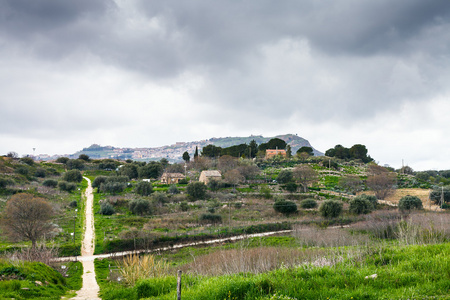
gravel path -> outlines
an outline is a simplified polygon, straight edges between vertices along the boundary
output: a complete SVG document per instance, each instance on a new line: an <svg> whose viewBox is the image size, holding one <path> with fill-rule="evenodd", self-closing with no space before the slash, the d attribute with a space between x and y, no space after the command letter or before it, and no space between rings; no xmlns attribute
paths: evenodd
<svg viewBox="0 0 450 300"><path fill-rule="evenodd" d="M90 181L87 177L83 177L88 181L88 187L86 190L85 221L85 229L84 238L82 244L81 255L81 259L78 259L82 262L83 268L83 273L82 277L83 283L82 288L77 292L77 296L71 299L80 300L91 300L100 299L98 296L99 288L95 276L94 261L95 257L93 256L95 244L95 229L93 213L93 189Z"/></svg>

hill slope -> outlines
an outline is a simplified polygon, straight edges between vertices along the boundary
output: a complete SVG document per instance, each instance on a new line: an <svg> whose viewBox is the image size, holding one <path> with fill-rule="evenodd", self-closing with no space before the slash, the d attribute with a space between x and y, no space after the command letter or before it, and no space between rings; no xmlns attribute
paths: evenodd
<svg viewBox="0 0 450 300"><path fill-rule="evenodd" d="M94 144L70 156L73 158L77 158L80 154L86 154L93 158L99 159L102 158L115 158L141 160L160 160L161 158L165 158L171 161L181 161L183 152L187 151L192 157L196 147L198 147L199 151L205 146L211 144L221 147L228 147L245 143L249 144L254 139L258 145L266 142L275 137L283 140L290 145L293 153L295 153L300 147L305 146L312 147L316 156L323 155L323 153L313 148L308 140L292 134L286 134L273 137L254 136L244 137L236 137L212 138L207 140L188 142L179 142L173 145L151 148L118 148L110 146L102 146Z"/></svg>

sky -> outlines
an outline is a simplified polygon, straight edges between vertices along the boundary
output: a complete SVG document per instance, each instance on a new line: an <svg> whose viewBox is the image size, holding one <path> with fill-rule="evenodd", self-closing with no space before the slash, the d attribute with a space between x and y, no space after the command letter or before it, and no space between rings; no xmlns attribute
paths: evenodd
<svg viewBox="0 0 450 300"><path fill-rule="evenodd" d="M262 135L267 137L291 133L309 140L312 146L323 152L339 144L349 148L356 143L366 145L371 156L380 164L398 168L405 164L416 170L450 169L450 1L395 0L345 0L323 1L313 0L193 1L105 0L58 1L54 0L0 0L0 155L13 151L22 155L35 153L71 154L94 143L119 147L154 147L217 137Z"/></svg>

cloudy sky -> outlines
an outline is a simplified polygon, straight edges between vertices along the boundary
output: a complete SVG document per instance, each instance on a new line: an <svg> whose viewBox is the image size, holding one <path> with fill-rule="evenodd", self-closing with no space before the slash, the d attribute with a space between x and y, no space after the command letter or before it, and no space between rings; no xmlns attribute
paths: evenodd
<svg viewBox="0 0 450 300"><path fill-rule="evenodd" d="M450 1L395 0L345 0L323 1L311 0L193 1L107 0L0 0L0 155L13 151L23 155L31 152L54 154L72 153L94 143L124 147L151 147L215 137L259 135L270 136L293 133L308 139L315 148L324 151L338 144L349 147L355 144L366 144L371 156L380 163L399 168L403 161L415 170L434 169L450 169Z"/></svg>

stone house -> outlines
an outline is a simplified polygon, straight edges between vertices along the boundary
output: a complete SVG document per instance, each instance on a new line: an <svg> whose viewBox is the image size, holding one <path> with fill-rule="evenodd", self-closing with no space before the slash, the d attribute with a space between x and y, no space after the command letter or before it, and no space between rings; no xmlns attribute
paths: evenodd
<svg viewBox="0 0 450 300"><path fill-rule="evenodd" d="M161 183L166 184L174 184L178 183L181 179L185 179L185 177L183 174L179 173L163 173L163 174L161 177Z"/></svg>
<svg viewBox="0 0 450 300"><path fill-rule="evenodd" d="M199 178L199 181L204 183L206 184L212 179L219 180L223 179L222 178L220 171L216 170L209 170L205 171L202 171Z"/></svg>

